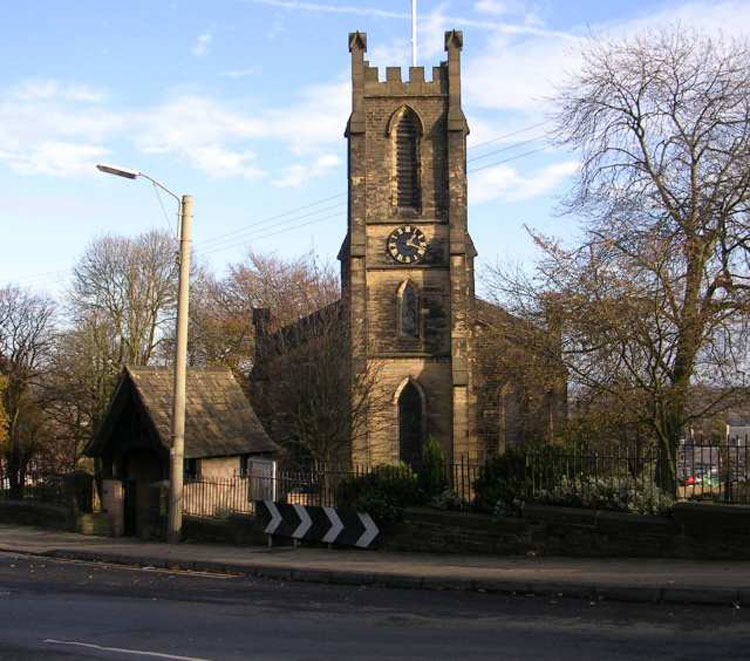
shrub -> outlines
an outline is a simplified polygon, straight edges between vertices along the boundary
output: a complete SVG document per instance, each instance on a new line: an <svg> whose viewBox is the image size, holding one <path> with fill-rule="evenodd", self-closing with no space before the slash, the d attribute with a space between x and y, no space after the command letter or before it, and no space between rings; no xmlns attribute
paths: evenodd
<svg viewBox="0 0 750 661"><path fill-rule="evenodd" d="M409 467L403 464L395 465L379 465L367 474L346 479L339 485L337 502L362 512L367 512L383 525L403 519L403 511L406 506L420 502L420 495L417 477Z"/></svg>
<svg viewBox="0 0 750 661"><path fill-rule="evenodd" d="M448 487L448 482L446 474L447 461L443 448L434 438L430 437L425 444L423 456L423 462L420 470L418 474L418 485L427 500L438 496L444 493Z"/></svg>
<svg viewBox="0 0 750 661"><path fill-rule="evenodd" d="M538 492L534 497L534 501L543 503L655 515L664 515L671 511L675 501L671 496L662 490L650 479L646 477L619 476L589 477L582 477L572 479L565 477L555 486Z"/></svg>
<svg viewBox="0 0 750 661"><path fill-rule="evenodd" d="M596 455L553 446L532 448L510 448L502 455L493 458L484 466L474 486L478 506L492 510L497 514L504 514L517 508L519 502L525 501L650 514L659 514L670 511L674 500L646 476L635 477L627 472L592 475L588 472L601 471Z"/></svg>
<svg viewBox="0 0 750 661"><path fill-rule="evenodd" d="M477 506L483 509L493 510L498 502L502 502L508 505L519 499L525 499L531 491L532 484L529 471L527 471L528 453L519 449L511 447L502 454L492 458L482 467L479 477L474 483L475 497Z"/></svg>
<svg viewBox="0 0 750 661"><path fill-rule="evenodd" d="M467 509L469 505L466 501L459 496L450 488L445 488L442 492L432 497L429 502L429 506L438 509L455 511Z"/></svg>

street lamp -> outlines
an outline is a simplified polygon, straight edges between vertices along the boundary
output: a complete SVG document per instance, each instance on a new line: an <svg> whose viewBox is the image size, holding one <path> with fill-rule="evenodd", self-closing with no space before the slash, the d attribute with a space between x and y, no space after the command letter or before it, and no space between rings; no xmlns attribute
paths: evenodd
<svg viewBox="0 0 750 661"><path fill-rule="evenodd" d="M139 177L146 179L173 197L179 204L180 228L179 275L176 329L175 364L173 392L172 445L170 452L170 482L167 538L170 543L180 542L182 523L182 507L186 386L187 341L189 290L190 253L192 217L192 196L186 195L178 196L158 181L139 171L103 164L95 166L102 172L134 180Z"/></svg>

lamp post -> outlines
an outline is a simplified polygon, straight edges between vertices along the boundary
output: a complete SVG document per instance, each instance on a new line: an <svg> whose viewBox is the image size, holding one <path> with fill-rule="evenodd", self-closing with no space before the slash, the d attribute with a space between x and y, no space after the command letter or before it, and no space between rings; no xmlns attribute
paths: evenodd
<svg viewBox="0 0 750 661"><path fill-rule="evenodd" d="M192 228L192 196L186 195L178 196L158 181L141 172L99 163L97 167L100 171L129 179L144 178L170 195L178 202L180 223L179 277L176 328L175 362L173 392L172 445L170 452L170 476L168 526L167 536L170 543L180 542L182 525L182 512L186 383L187 342L189 294L190 249Z"/></svg>

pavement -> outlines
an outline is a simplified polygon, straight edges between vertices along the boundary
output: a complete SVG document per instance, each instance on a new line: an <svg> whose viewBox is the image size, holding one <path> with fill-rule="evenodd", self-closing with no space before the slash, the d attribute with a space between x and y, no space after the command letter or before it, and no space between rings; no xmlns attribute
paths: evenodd
<svg viewBox="0 0 750 661"><path fill-rule="evenodd" d="M750 606L750 561L710 561L667 559L607 559L518 556L508 557L403 553L325 548L236 546L198 543L169 544L125 538L96 537L17 525L0 524L0 551L115 564L255 576L278 580L436 590L456 590L542 596L558 596L630 602L711 604L736 607Z"/></svg>

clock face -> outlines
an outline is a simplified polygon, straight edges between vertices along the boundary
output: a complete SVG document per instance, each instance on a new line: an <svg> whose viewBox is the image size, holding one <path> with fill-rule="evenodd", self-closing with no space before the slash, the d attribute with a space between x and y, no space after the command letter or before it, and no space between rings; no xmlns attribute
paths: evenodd
<svg viewBox="0 0 750 661"><path fill-rule="evenodd" d="M407 225L395 229L390 235L387 242L387 248L389 253L394 260L402 264L411 264L415 263L423 258L427 249L427 243L426 238L422 231L414 226Z"/></svg>

